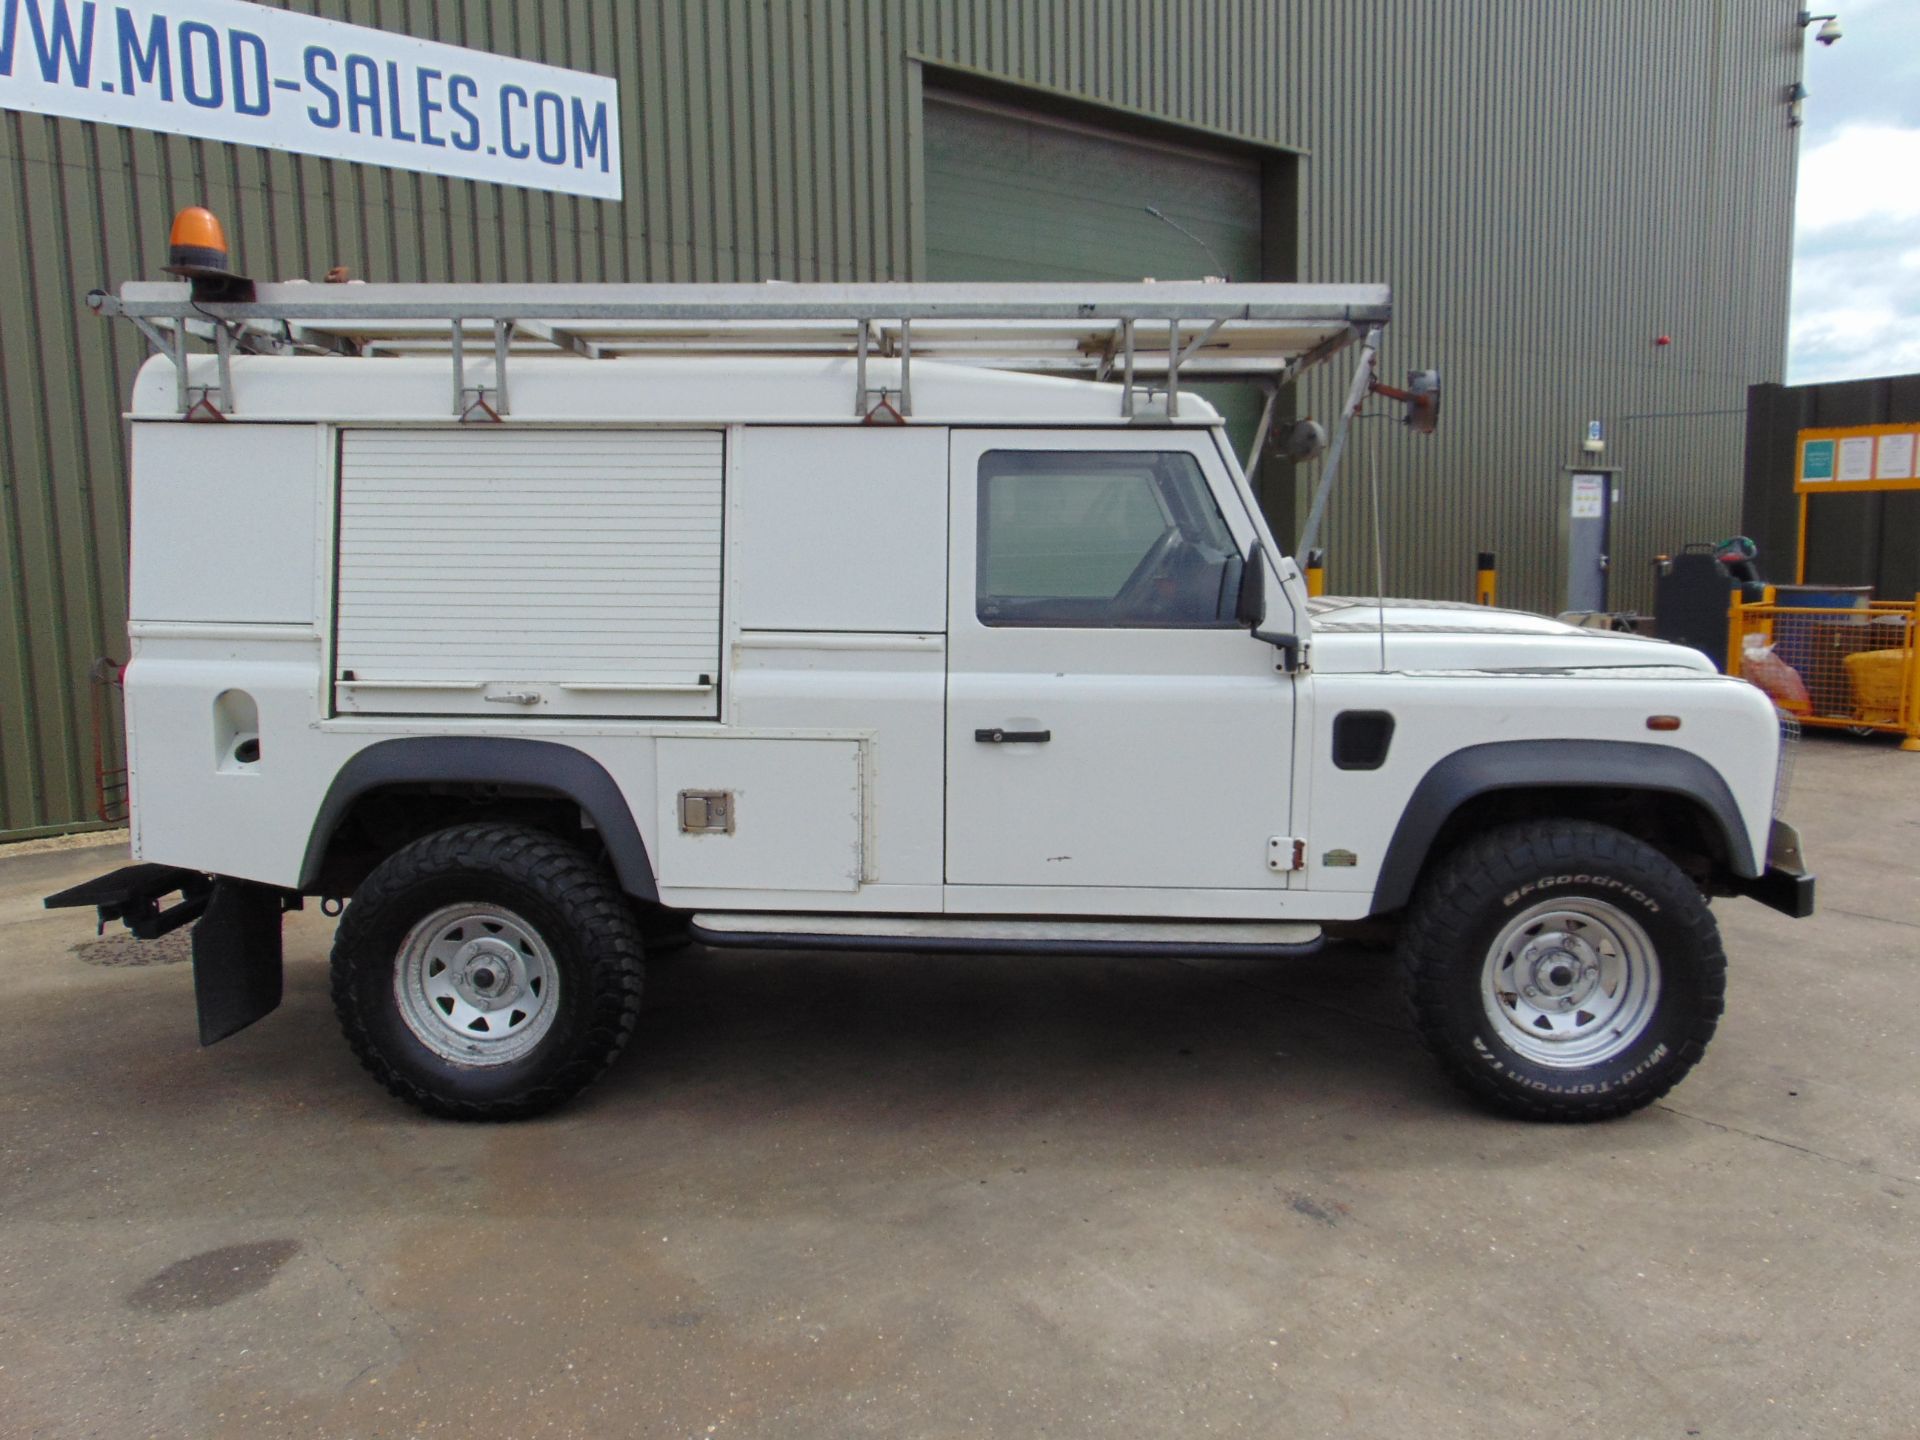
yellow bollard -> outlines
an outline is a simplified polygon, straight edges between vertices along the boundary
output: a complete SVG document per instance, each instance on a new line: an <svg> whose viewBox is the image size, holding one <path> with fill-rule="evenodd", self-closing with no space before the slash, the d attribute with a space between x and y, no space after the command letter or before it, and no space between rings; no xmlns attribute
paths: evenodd
<svg viewBox="0 0 1920 1440"><path fill-rule="evenodd" d="M1308 552L1305 565L1305 576L1309 597L1318 597L1324 594L1325 587L1324 564L1324 550L1315 549Z"/></svg>
<svg viewBox="0 0 1920 1440"><path fill-rule="evenodd" d="M1475 604L1491 607L1497 605L1497 562L1495 552L1478 552L1475 591Z"/></svg>

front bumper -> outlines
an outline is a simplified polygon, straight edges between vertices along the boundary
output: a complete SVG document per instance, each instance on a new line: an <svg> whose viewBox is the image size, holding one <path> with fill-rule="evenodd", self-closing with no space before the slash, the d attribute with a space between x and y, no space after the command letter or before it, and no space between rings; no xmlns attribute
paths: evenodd
<svg viewBox="0 0 1920 1440"><path fill-rule="evenodd" d="M1753 899L1793 918L1807 918L1815 912L1815 877L1806 871L1797 829L1777 819L1772 822L1766 865L1761 876L1735 879L1735 892Z"/></svg>

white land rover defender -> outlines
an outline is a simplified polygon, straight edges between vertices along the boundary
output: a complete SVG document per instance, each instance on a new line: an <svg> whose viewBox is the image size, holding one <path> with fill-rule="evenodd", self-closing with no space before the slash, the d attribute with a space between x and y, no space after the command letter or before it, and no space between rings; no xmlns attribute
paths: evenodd
<svg viewBox="0 0 1920 1440"><path fill-rule="evenodd" d="M1484 1103L1541 1120L1622 1115L1664 1094L1699 1058L1721 1011L1726 964L1708 897L1747 894L1796 916L1812 909L1794 832L1776 818L1782 730L1766 697L1689 650L1494 609L1426 602L1314 599L1267 527L1217 414L1181 385L1232 376L1279 387L1351 344L1360 357L1325 475L1372 380L1385 287L1193 284L996 286L255 286L209 255L184 255L182 283L136 283L91 302L140 326L157 351L132 397L131 659L125 671L136 865L48 900L94 907L149 937L191 921L201 1039L210 1044L270 1012L281 998L281 913L313 899L344 910L332 956L332 994L350 1045L391 1092L436 1114L485 1120L534 1114L579 1092L616 1059L634 1026L648 941L686 931L709 946L1283 957L1313 951L1327 926L1373 920L1396 928L1419 1030L1451 1076ZM1430 421L1438 391L1425 382L1399 397Z"/></svg>

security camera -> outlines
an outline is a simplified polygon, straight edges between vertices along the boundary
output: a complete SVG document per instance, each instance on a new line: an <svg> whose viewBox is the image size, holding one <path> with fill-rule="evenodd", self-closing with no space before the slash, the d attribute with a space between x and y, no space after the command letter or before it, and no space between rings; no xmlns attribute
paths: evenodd
<svg viewBox="0 0 1920 1440"><path fill-rule="evenodd" d="M1826 46L1831 46L1843 37L1843 29L1837 17L1829 17L1816 33L1815 39L1819 43Z"/></svg>

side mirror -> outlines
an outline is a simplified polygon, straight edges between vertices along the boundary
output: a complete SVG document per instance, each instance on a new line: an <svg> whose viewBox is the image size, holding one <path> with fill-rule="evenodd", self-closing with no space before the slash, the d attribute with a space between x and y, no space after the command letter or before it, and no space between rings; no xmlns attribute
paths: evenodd
<svg viewBox="0 0 1920 1440"><path fill-rule="evenodd" d="M1272 645L1281 651L1282 659L1279 669L1291 674L1300 668L1300 640L1296 634L1271 632L1262 628L1266 620L1268 599L1265 561L1261 545L1257 541L1249 551L1242 568L1236 602L1235 618L1240 623L1246 625L1254 638Z"/></svg>
<svg viewBox="0 0 1920 1440"><path fill-rule="evenodd" d="M1236 621L1250 630L1256 630L1264 622L1266 611L1266 569L1260 544L1257 540L1250 549L1242 566L1234 613Z"/></svg>

